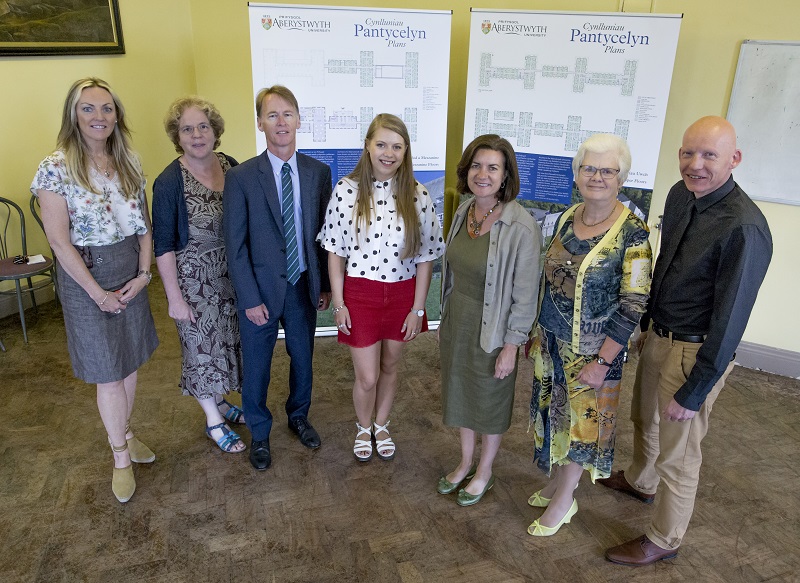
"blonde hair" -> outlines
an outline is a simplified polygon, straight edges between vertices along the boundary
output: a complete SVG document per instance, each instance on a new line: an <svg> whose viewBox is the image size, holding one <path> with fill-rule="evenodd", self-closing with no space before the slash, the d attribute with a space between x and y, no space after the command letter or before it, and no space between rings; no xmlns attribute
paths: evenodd
<svg viewBox="0 0 800 583"><path fill-rule="evenodd" d="M79 129L76 109L83 90L94 87L98 87L105 90L111 95L114 105L117 119L112 133L106 141L106 153L112 158L119 177L122 193L127 200L139 200L144 181L144 175L140 161L130 145L130 132L127 126L125 111L119 98L106 82L98 78L90 77L77 80L70 88L64 104L61 127L57 139L57 148L65 153L66 173L82 187L94 193L95 189L89 178L89 157L87 145Z"/></svg>
<svg viewBox="0 0 800 583"><path fill-rule="evenodd" d="M413 167L408 129L400 118L391 114L381 113L374 118L368 129L362 154L355 168L347 177L358 183L358 192L353 214L357 228L360 224L367 225L373 211L372 197L374 176L368 148L368 144L379 129L385 129L400 135L406 145L404 157L394 177L394 184L397 212L405 228L405 243L401 258L406 259L417 254L421 244L421 230L415 202L416 190L416 181L413 175Z"/></svg>
<svg viewBox="0 0 800 583"><path fill-rule="evenodd" d="M170 106L165 117L164 124L165 130L173 144L177 152L182 154L184 151L180 144L179 132L180 118L188 109L194 107L201 111L205 114L214 133L215 139L213 149L216 150L221 143L220 138L224 132L225 128L224 120L215 106L210 102L198 96L187 96L175 100Z"/></svg>

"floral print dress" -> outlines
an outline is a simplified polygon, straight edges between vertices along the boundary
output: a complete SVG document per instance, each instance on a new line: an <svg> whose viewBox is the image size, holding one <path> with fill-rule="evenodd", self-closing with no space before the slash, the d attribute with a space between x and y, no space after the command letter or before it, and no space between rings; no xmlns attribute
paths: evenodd
<svg viewBox="0 0 800 583"><path fill-rule="evenodd" d="M243 372L239 327L234 290L228 274L227 261L222 229L223 217L222 191L211 191L198 181L186 168L181 166L189 221L189 237L187 247L176 252L178 282L184 298L195 314L196 322L184 321L176 322L182 347L183 363L180 386L184 394L206 399L216 394L226 394L232 390L240 392ZM228 161L218 154L224 173L230 168Z"/></svg>

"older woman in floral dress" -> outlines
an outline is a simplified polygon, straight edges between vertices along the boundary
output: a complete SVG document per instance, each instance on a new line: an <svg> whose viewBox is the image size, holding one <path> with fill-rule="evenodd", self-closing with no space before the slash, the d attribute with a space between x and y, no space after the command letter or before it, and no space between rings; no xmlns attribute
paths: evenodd
<svg viewBox="0 0 800 583"><path fill-rule="evenodd" d="M614 453L615 427L623 359L623 349L645 309L650 287L651 255L646 224L616 199L631 167L630 151L624 140L614 135L596 133L581 144L573 161L575 180L583 202L564 211L547 250L540 296L540 308L534 351L534 375L531 416L535 429L535 458L540 468L552 478L545 488L534 493L527 503L547 510L527 529L532 536L551 536L576 513L578 508L573 493L584 470L588 471L592 480L609 476Z"/></svg>

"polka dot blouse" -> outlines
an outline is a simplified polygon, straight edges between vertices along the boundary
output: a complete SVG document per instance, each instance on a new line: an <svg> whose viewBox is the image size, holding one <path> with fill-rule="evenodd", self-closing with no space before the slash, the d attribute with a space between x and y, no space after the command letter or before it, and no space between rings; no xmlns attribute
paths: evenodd
<svg viewBox="0 0 800 583"><path fill-rule="evenodd" d="M357 226L353 212L358 192L358 184L345 177L335 187L326 211L324 226L316 238L325 250L347 259L346 272L348 276L388 282L403 281L416 276L416 264L435 260L444 253L444 242L431 197L421 184L416 184L415 204L420 222L421 234L421 245L417 255L402 260L405 237L405 230L397 212L393 181L376 181L373 186L373 212L365 227L363 222Z"/></svg>

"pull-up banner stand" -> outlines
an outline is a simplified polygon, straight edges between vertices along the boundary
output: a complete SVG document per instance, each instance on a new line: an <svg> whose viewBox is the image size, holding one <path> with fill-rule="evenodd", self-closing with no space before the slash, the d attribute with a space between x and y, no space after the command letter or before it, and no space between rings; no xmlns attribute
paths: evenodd
<svg viewBox="0 0 800 583"><path fill-rule="evenodd" d="M306 6L249 3L253 96L262 88L278 84L287 86L298 98L301 122L297 135L298 150L330 165L334 182L351 172L361 155L368 126L378 113L390 113L402 118L409 131L415 178L427 188L441 222L444 209L444 186L450 51L451 12L347 7ZM427 305L429 321L438 320L439 262L437 262ZM329 311L318 313L318 335L336 334ZM257 131L256 151L260 153L266 148L264 133Z"/></svg>
<svg viewBox="0 0 800 583"><path fill-rule="evenodd" d="M571 162L581 142L594 133L613 133L626 139L632 152L633 166L620 198L627 206L635 206L644 219L649 211L682 15L556 12L525 12L472 9L464 145L480 134L495 133L507 138L516 149L522 183L521 201L542 225L546 235L552 231L557 213L579 199L573 185Z"/></svg>
<svg viewBox="0 0 800 583"><path fill-rule="evenodd" d="M306 6L249 3L254 96L263 87L280 84L290 87L300 104L301 124L297 137L299 150L330 165L335 179L348 174L354 167L361 153L367 128L378 113L393 113L404 121L410 133L415 175L419 181L426 184L435 200L443 194L448 94L451 11L394 10L373 8ZM257 132L257 152L267 148L263 133Z"/></svg>

